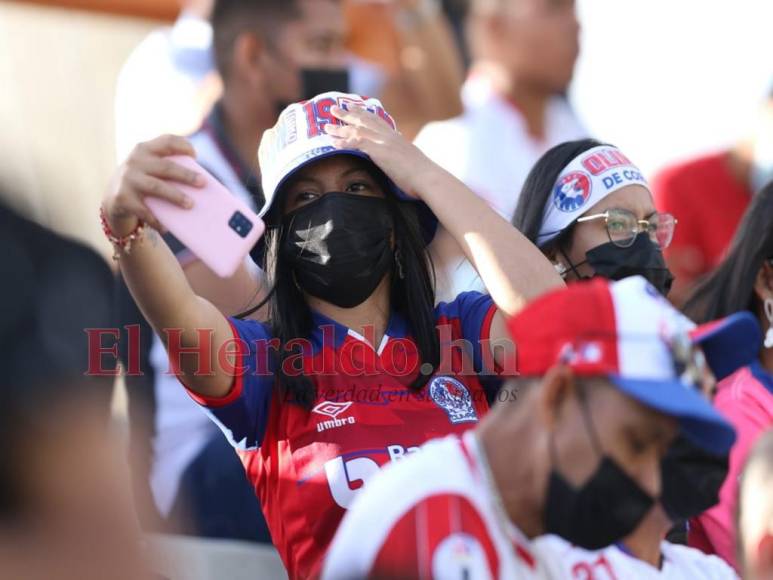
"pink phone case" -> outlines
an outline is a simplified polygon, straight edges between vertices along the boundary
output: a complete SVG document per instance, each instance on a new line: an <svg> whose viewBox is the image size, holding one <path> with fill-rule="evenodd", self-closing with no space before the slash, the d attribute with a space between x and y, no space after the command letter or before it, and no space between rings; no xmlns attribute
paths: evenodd
<svg viewBox="0 0 773 580"><path fill-rule="evenodd" d="M231 277L265 230L265 224L243 201L230 192L192 158L187 156L169 156L170 160L203 175L206 180L206 186L198 188L174 182L169 183L190 197L195 205L190 209L186 209L159 198L147 197L144 201L162 225L166 228L215 273L221 277Z"/></svg>

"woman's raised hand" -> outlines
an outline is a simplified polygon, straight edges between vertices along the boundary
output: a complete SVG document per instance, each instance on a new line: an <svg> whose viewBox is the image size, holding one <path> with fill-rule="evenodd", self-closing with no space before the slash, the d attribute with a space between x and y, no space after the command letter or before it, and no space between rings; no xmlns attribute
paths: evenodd
<svg viewBox="0 0 773 580"><path fill-rule="evenodd" d="M103 202L104 209L111 228L119 236L127 234L135 228L138 219L161 232L162 228L143 200L149 196L164 199L184 208L192 207L192 200L181 191L166 181L168 180L200 188L205 184L204 177L165 158L171 155L188 155L195 158L195 151L190 143L185 138L171 135L164 135L136 146L124 164L120 166L111 182Z"/></svg>
<svg viewBox="0 0 773 580"><path fill-rule="evenodd" d="M373 113L357 107L347 110L337 107L331 107L330 112L345 124L341 125L328 124L325 128L326 133L332 136L337 147L344 149L356 149L365 152L377 166L402 190L409 195L420 198L427 180L442 170L428 158L414 145L397 132L385 121Z"/></svg>

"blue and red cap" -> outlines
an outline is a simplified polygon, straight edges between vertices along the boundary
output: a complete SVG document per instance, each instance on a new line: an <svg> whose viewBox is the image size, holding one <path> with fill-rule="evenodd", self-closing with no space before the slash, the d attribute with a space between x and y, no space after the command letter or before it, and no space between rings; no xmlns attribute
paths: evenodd
<svg viewBox="0 0 773 580"><path fill-rule="evenodd" d="M711 404L701 391L701 369L706 363L719 380L757 357L761 336L757 320L750 313L742 313L698 327L675 309L642 277L634 276L614 283L596 278L588 282L578 282L538 298L507 323L516 345L518 375L523 376L540 376L557 363L567 364L577 376L605 376L621 391L648 407L677 419L684 434L696 444L712 454L728 453L735 439L735 429Z"/></svg>
<svg viewBox="0 0 773 580"><path fill-rule="evenodd" d="M759 324L756 318L748 311L742 311L708 323L697 326L689 332L691 340L701 346L710 367L717 380L722 380L734 372L740 367L748 365L758 357L762 336Z"/></svg>

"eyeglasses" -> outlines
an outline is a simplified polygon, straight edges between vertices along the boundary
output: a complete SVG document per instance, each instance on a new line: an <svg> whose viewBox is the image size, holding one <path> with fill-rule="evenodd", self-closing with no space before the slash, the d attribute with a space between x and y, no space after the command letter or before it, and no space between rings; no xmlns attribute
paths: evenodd
<svg viewBox="0 0 773 580"><path fill-rule="evenodd" d="M578 218L576 222L583 222L604 218L609 240L618 247L626 248L631 246L639 233L647 233L652 241L662 249L667 248L671 243L677 221L670 213L655 213L646 220L639 220L634 213L628 210L619 208L613 208L602 213Z"/></svg>

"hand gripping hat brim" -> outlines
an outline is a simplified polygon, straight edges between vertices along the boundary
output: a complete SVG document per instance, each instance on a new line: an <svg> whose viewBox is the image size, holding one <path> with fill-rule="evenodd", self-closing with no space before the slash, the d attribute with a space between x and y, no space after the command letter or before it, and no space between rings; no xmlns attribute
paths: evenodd
<svg viewBox="0 0 773 580"><path fill-rule="evenodd" d="M396 124L377 99L337 92L327 92L307 101L292 104L281 113L275 126L264 133L259 150L259 161L265 202L258 215L271 222L276 219L278 199L283 187L292 176L310 164L332 156L341 155L351 155L371 161L368 155L358 149L340 149L335 146L334 139L324 131L325 124L342 124L329 111L334 105L346 109L356 107L363 108L379 116L396 131ZM409 200L415 204L425 243L431 242L437 227L437 219L426 204L408 195L395 185L387 176L386 180L390 193L402 200ZM263 255L263 243L261 239L252 253L254 259Z"/></svg>

